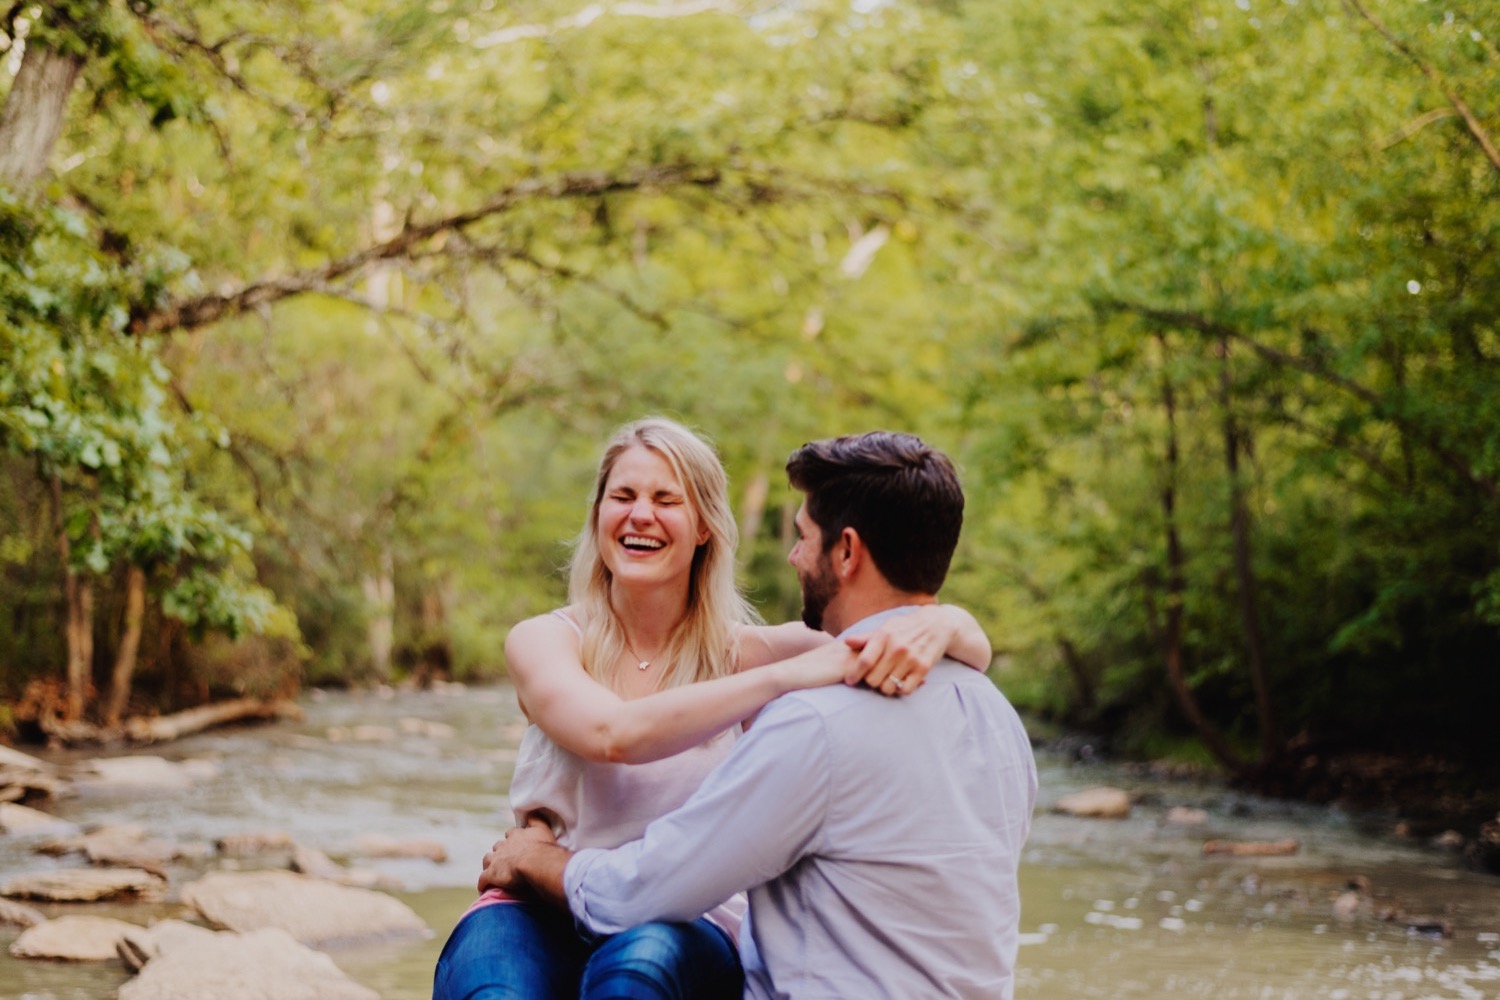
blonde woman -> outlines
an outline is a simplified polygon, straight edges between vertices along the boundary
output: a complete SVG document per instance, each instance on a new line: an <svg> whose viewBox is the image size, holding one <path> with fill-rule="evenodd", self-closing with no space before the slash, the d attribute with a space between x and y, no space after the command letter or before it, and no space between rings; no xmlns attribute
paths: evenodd
<svg viewBox="0 0 1500 1000"><path fill-rule="evenodd" d="M990 645L972 617L959 609L938 605L894 620L857 651L799 623L765 627L734 585L733 563L737 539L724 472L712 448L685 427L663 418L649 418L626 425L611 440L600 463L590 513L574 552L567 608L516 624L505 645L508 667L530 726L523 739L510 791L517 823L548 823L560 843L572 849L617 846L640 837L650 822L687 801L709 771L728 753L741 723L781 693L825 684L863 682L889 695L914 691L939 657L947 654L982 669L990 658ZM434 1000L497 998L739 998L743 982L735 943L744 898L729 900L694 922L649 924L602 940L581 935L565 914L491 890L481 897L454 929L436 969Z"/></svg>

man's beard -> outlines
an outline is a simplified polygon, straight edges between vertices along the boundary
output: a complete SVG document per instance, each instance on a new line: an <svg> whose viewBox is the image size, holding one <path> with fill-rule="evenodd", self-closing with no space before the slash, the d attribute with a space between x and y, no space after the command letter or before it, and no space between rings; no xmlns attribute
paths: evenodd
<svg viewBox="0 0 1500 1000"><path fill-rule="evenodd" d="M831 561L826 554L819 559L812 573L798 575L802 596L802 621L810 628L816 631L822 631L825 610L839 589L838 581L833 571Z"/></svg>

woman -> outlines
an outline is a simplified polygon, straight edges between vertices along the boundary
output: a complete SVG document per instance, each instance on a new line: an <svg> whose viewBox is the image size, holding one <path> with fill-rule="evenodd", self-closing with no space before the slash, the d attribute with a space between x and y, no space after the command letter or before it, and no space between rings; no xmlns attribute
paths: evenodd
<svg viewBox="0 0 1500 1000"><path fill-rule="evenodd" d="M733 584L733 560L737 537L722 467L709 445L677 423L653 417L627 425L610 442L601 461L590 514L573 556L568 607L517 624L505 643L506 660L523 710L532 724L522 741L510 796L518 822L547 822L565 847L614 847L640 837L649 822L682 804L730 748L739 724L780 693L860 678L888 694L914 690L946 646L956 658L983 667L991 650L976 621L958 609L936 606L896 619L871 637L860 654L798 623L764 627ZM463 917L446 945L435 975L435 1000L476 1000L480 997L739 997L741 980L735 940L745 901L732 899L693 923L647 925L599 942L581 938L568 916L491 890Z"/></svg>

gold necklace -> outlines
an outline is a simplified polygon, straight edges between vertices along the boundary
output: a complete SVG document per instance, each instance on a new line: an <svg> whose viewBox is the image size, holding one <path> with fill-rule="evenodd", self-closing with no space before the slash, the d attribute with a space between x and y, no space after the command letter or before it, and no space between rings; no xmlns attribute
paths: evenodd
<svg viewBox="0 0 1500 1000"><path fill-rule="evenodd" d="M644 671L650 667L651 659L660 654L660 651L651 658L642 658L633 648L630 643L622 628L622 639L630 655L638 661L637 666L637 670Z"/></svg>

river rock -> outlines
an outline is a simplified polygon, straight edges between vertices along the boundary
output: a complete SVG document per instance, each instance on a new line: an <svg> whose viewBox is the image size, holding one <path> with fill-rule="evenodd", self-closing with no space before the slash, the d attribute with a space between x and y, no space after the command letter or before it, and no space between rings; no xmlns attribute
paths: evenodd
<svg viewBox="0 0 1500 1000"><path fill-rule="evenodd" d="M53 871L32 873L15 876L0 885L0 896L56 902L87 902L111 899L153 899L159 897L165 888L165 879L147 871L132 869L63 869Z"/></svg>
<svg viewBox="0 0 1500 1000"><path fill-rule="evenodd" d="M403 734L424 737L429 739L444 740L453 738L456 733L455 728L449 724L413 717L403 717L398 722L398 727Z"/></svg>
<svg viewBox="0 0 1500 1000"><path fill-rule="evenodd" d="M393 897L378 892L339 885L287 871L262 871L254 872L214 872L182 888L182 899L214 926L241 932L270 927L284 929L300 942L311 945L325 945L351 940L431 934L429 928L413 910Z"/></svg>
<svg viewBox="0 0 1500 1000"><path fill-rule="evenodd" d="M1465 847L1465 855L1475 866L1500 875L1500 815L1497 818L1482 824L1476 837Z"/></svg>
<svg viewBox="0 0 1500 1000"><path fill-rule="evenodd" d="M195 948L214 938L217 933L202 926L175 919L165 919L145 928L135 927L124 935L117 945L117 954L131 972L138 972L150 961L171 951L183 948Z"/></svg>
<svg viewBox="0 0 1500 1000"><path fill-rule="evenodd" d="M195 783L190 769L159 756L134 755L111 758L97 758L82 767L75 775L75 781L81 791L150 791L177 792L189 790Z"/></svg>
<svg viewBox="0 0 1500 1000"><path fill-rule="evenodd" d="M69 961L108 961L116 958L118 941L138 926L117 919L94 916L70 915L47 920L24 931L10 947L10 953L17 958L46 959Z"/></svg>
<svg viewBox="0 0 1500 1000"><path fill-rule="evenodd" d="M290 863L291 870L315 878L335 882L342 885L362 888L397 887L380 872L367 869L349 868L339 864L317 849L299 845L293 852Z"/></svg>
<svg viewBox="0 0 1500 1000"><path fill-rule="evenodd" d="M1208 815L1206 811L1200 808L1177 806L1169 810L1165 817L1165 821L1169 824L1175 825L1192 826L1203 825L1208 822Z"/></svg>
<svg viewBox="0 0 1500 1000"><path fill-rule="evenodd" d="M1125 818L1130 815L1131 807L1129 794L1121 789L1099 786L1064 796L1056 801L1053 807L1055 811L1074 816L1094 818Z"/></svg>
<svg viewBox="0 0 1500 1000"><path fill-rule="evenodd" d="M23 802L64 796L71 793L71 786L53 772L12 761L0 760L0 802ZM24 758L24 753L15 755ZM0 750L8 749L0 745Z"/></svg>
<svg viewBox="0 0 1500 1000"><path fill-rule="evenodd" d="M46 917L39 911L19 903L10 900L0 899L0 926L7 926L32 927L45 921Z"/></svg>
<svg viewBox="0 0 1500 1000"><path fill-rule="evenodd" d="M269 853L291 852L297 847L290 835L283 831L263 831L259 832L231 835L220 838L215 845L221 854L227 857L249 857Z"/></svg>
<svg viewBox="0 0 1500 1000"><path fill-rule="evenodd" d="M1296 854L1301 847L1297 840L1288 838L1276 841L1245 841L1211 840L1204 843L1202 850L1203 855L1223 854L1237 856L1280 856Z"/></svg>
<svg viewBox="0 0 1500 1000"><path fill-rule="evenodd" d="M437 841L421 839L411 839L399 840L380 834L365 834L357 838L355 844L355 853L365 857L378 858L405 858L426 859L438 863L446 862L448 855L446 847Z"/></svg>
<svg viewBox="0 0 1500 1000"><path fill-rule="evenodd" d="M331 742L356 742L379 743L390 742L396 740L396 731L389 727L370 724L362 724L351 727L336 726L326 729L326 738Z"/></svg>
<svg viewBox="0 0 1500 1000"><path fill-rule="evenodd" d="M54 835L76 832L77 827L73 824L41 811L9 802L0 802L0 832L13 836Z"/></svg>
<svg viewBox="0 0 1500 1000"><path fill-rule="evenodd" d="M55 765L10 747L0 744L0 767L7 767L19 770L33 771L56 775L58 770Z"/></svg>
<svg viewBox="0 0 1500 1000"><path fill-rule="evenodd" d="M185 947L172 948L147 963L136 978L119 988L119 1000L361 1000L379 1000L379 994L349 979L328 956L304 946L282 929L267 928L243 934L219 933Z"/></svg>

